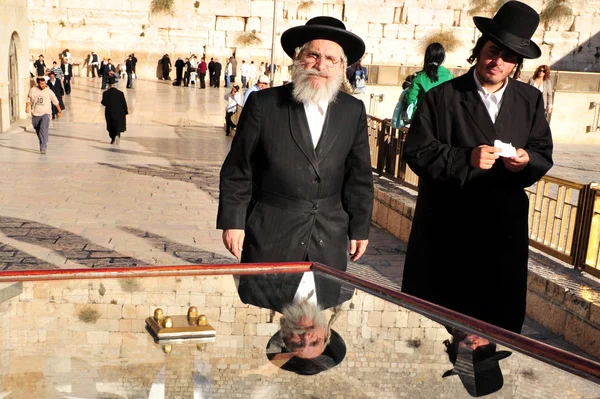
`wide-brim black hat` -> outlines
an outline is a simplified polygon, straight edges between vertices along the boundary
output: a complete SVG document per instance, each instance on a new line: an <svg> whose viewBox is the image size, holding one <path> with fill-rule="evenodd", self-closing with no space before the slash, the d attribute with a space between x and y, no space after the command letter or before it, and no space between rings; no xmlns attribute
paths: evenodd
<svg viewBox="0 0 600 399"><path fill-rule="evenodd" d="M346 30L344 23L334 17L320 16L311 19L307 21L306 25L294 27L287 30L281 35L281 43L284 50L289 57L294 58L295 50L310 41L320 39L333 41L341 46L348 59L348 65L353 64L361 59L365 52L365 43L360 37L353 33Z"/></svg>
<svg viewBox="0 0 600 399"><path fill-rule="evenodd" d="M267 358L274 364L284 370L294 372L301 375L314 375L334 367L341 363L345 357L347 349L344 341L336 331L330 330L331 332L329 344L325 348L322 354L314 358L300 358L295 356L281 364L274 360L275 355L289 351L284 346L280 330L268 341L266 349L267 353Z"/></svg>
<svg viewBox="0 0 600 399"><path fill-rule="evenodd" d="M519 1L507 1L498 11L493 18L479 17L473 17L474 23L479 30L493 41L507 48L517 54L529 59L539 58L542 53L538 45L530 40L539 25L539 15L533 8Z"/></svg>

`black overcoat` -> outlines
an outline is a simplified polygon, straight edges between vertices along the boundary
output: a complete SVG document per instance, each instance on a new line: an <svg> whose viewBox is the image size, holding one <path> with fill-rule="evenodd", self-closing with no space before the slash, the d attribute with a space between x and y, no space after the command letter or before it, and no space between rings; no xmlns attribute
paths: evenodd
<svg viewBox="0 0 600 399"><path fill-rule="evenodd" d="M65 109L64 102L63 103L64 90L61 81L62 80L56 79L54 85L50 79L47 84L51 91L53 91L57 98L59 102L59 106L61 107L61 111Z"/></svg>
<svg viewBox="0 0 600 399"><path fill-rule="evenodd" d="M407 137L404 155L407 162L420 179L418 197L408 246L402 286L404 292L516 332L520 332L525 313L528 253L528 200L524 189L539 180L552 166L552 141L550 129L544 116L543 99L538 89L509 78L502 100L501 108L494 125L477 91L472 68L468 73L430 90L420 104ZM530 158L529 164L520 172L510 172L499 159L490 170L476 170L470 166L470 156L472 149L482 144L493 145L495 138L526 150Z"/></svg>
<svg viewBox="0 0 600 399"><path fill-rule="evenodd" d="M303 104L292 100L292 84L253 93L245 104L231 148L221 170L219 208L217 220L217 229L245 229L245 238L241 262L271 262L316 261L345 271L347 260L347 239L368 239L373 202L373 186L365 109L362 102L344 93L339 93L335 101L329 105L321 137L315 150Z"/></svg>
<svg viewBox="0 0 600 399"><path fill-rule="evenodd" d="M126 116L128 113L127 103L123 93L114 87L112 87L103 92L101 104L105 106L105 117L107 125L107 130L110 131L122 132L126 131Z"/></svg>

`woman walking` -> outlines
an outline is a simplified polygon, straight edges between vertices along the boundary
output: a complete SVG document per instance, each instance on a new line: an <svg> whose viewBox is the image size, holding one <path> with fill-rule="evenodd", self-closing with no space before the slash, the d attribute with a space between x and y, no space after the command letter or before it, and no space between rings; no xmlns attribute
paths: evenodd
<svg viewBox="0 0 600 399"><path fill-rule="evenodd" d="M548 65L541 65L536 68L533 77L529 79L529 84L539 89L542 94L544 105L546 119L548 119L552 111L553 103L552 99L553 97L553 91L552 84L550 79L551 75L550 69Z"/></svg>

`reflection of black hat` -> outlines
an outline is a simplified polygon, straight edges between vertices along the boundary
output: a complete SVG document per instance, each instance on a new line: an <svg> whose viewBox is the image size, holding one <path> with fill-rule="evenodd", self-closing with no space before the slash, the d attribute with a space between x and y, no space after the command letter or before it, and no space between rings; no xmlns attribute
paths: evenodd
<svg viewBox="0 0 600 399"><path fill-rule="evenodd" d="M283 48L287 55L293 58L296 48L301 46L310 41L320 39L329 40L335 42L341 46L348 59L348 65L352 64L361 59L365 52L365 43L360 37L353 33L346 30L345 24L334 17L320 16L311 19L307 21L306 25L294 27L287 30L281 35L281 43Z"/></svg>
<svg viewBox="0 0 600 399"><path fill-rule="evenodd" d="M314 375L334 367L341 363L345 357L346 353L346 346L344 341L336 331L330 329L330 342L325 348L322 354L315 358L309 359L300 358L295 356L280 365L274 358L277 354L288 353L288 351L284 346L280 330L269 340L266 350L268 358L271 362L284 370L291 371L301 375Z"/></svg>
<svg viewBox="0 0 600 399"><path fill-rule="evenodd" d="M107 82L109 85L116 84L116 79L112 76L110 76L107 81Z"/></svg>
<svg viewBox="0 0 600 399"><path fill-rule="evenodd" d="M530 40L539 25L539 16L535 10L529 6L518 1L507 1L498 11L492 19L478 16L473 18L475 26L485 35L488 36L494 41L525 58L532 59L541 57L541 50L534 42Z"/></svg>
<svg viewBox="0 0 600 399"><path fill-rule="evenodd" d="M492 344L477 348L480 354L475 361L475 352L468 348L459 347L455 367L454 369L444 373L443 377L454 375L458 375L464 387L471 396L476 397L484 396L499 391L503 385L503 376L499 365L499 361L510 356L513 353L509 351L495 351L496 344ZM484 350L491 348L493 350Z"/></svg>

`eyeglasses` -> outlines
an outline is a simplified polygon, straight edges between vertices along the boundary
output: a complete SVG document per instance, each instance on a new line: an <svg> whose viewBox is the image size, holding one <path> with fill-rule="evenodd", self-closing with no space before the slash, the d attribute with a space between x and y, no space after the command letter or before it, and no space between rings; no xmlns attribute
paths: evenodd
<svg viewBox="0 0 600 399"><path fill-rule="evenodd" d="M337 64L341 62L341 59L337 59L331 56L327 55L323 55L318 52L314 51L304 53L305 63L308 64L314 64L320 59L323 64L327 67L330 68Z"/></svg>

